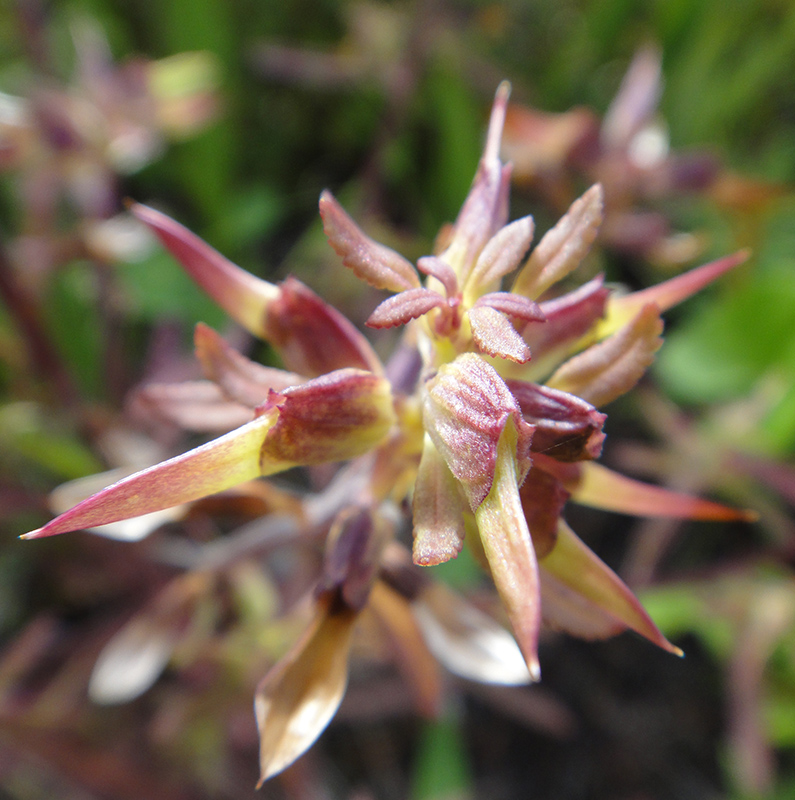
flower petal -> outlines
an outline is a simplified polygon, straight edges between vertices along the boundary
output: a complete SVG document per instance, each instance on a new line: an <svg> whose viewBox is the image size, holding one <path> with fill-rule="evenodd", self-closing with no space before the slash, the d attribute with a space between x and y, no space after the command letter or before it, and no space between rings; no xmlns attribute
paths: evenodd
<svg viewBox="0 0 795 800"><path fill-rule="evenodd" d="M452 473L434 445L430 437L426 434L413 496L413 562L421 566L429 566L445 562L457 556L463 545L465 533L463 515L466 508L466 502Z"/></svg>
<svg viewBox="0 0 795 800"><path fill-rule="evenodd" d="M452 298L458 293L458 284L456 275L451 266L441 258L437 256L424 256L417 260L417 268L423 273L439 281L444 289L447 298Z"/></svg>
<svg viewBox="0 0 795 800"><path fill-rule="evenodd" d="M231 262L186 228L164 214L142 204L132 204L129 209L137 218L148 226L194 280L226 313L254 335L265 339L266 321L270 305L279 295L279 288L254 276Z"/></svg>
<svg viewBox="0 0 795 800"><path fill-rule="evenodd" d="M487 305L472 307L468 312L473 339L479 351L493 357L497 357L510 360L520 364L529 361L531 357L530 349L505 315L499 311Z"/></svg>
<svg viewBox="0 0 795 800"><path fill-rule="evenodd" d="M603 218L603 191L601 185L596 184L571 205L568 211L551 230L547 232L533 251L528 262L519 274L512 288L513 292L534 299L540 296L546 289L567 275L578 266L590 248L597 234Z"/></svg>
<svg viewBox="0 0 795 800"><path fill-rule="evenodd" d="M255 712L260 738L260 778L258 786L290 765L312 745L336 713L345 692L348 676L348 662L354 625L358 613L343 605L334 603L332 594L319 598L317 612L309 627L287 655L280 660L262 680L255 693Z"/></svg>
<svg viewBox="0 0 795 800"><path fill-rule="evenodd" d="M546 318L538 304L522 296L507 292L492 292L482 296L475 301L474 307L488 306L508 316L524 322L544 322Z"/></svg>
<svg viewBox="0 0 795 800"><path fill-rule="evenodd" d="M386 328L406 324L412 319L418 318L432 309L445 304L445 299L435 291L423 288L416 288L407 290L391 297L379 304L366 321L366 326L374 328Z"/></svg>
<svg viewBox="0 0 795 800"><path fill-rule="evenodd" d="M483 501L491 489L496 466L498 441L509 418L513 418L518 437L517 446L520 482L530 467L529 449L533 428L523 420L516 401L497 372L478 355L468 353L458 356L454 362L441 366L437 374L426 383L426 394L423 404L423 418L425 429L455 477L461 484L473 511Z"/></svg>
<svg viewBox="0 0 795 800"><path fill-rule="evenodd" d="M491 237L504 226L507 220L507 207L510 173L510 168L503 166L499 158L499 149L510 86L505 81L498 88L492 109L484 152L471 188L455 222L450 243L441 257L455 270L459 286L464 286L479 254Z"/></svg>
<svg viewBox="0 0 795 800"><path fill-rule="evenodd" d="M602 406L631 389L637 382L654 359L654 355L661 345L662 322L656 304L644 306L631 323L607 339L590 347L563 364L546 383L551 387L569 392L580 397L596 406Z"/></svg>
<svg viewBox="0 0 795 800"><path fill-rule="evenodd" d="M415 610L406 598L382 581L378 581L373 588L368 609L378 620L388 636L393 658L410 689L418 711L425 716L433 717L439 712L442 699L442 684L439 666L427 644L415 615Z"/></svg>
<svg viewBox="0 0 795 800"><path fill-rule="evenodd" d="M608 301L604 320L600 322L596 330L595 339L602 339L623 327L645 306L653 303L663 312L690 297L728 271L744 263L750 256L750 250L742 250L734 254L711 262L644 290L617 297L611 296Z"/></svg>
<svg viewBox="0 0 795 800"><path fill-rule="evenodd" d="M635 631L667 651L681 655L681 650L670 644L654 624L637 599L621 579L587 547L561 519L559 524L557 541L552 551L539 562L542 576L542 589L546 600L548 589L556 615L547 620L580 637L604 638L628 629Z"/></svg>
<svg viewBox="0 0 795 800"><path fill-rule="evenodd" d="M483 547L492 576L533 680L540 680L540 667L537 653L538 639L541 620L541 601L537 562L530 534L520 500L518 488L521 478L516 458L517 434L514 424L509 420L499 438L493 484L488 494L474 512Z"/></svg>
<svg viewBox="0 0 795 800"><path fill-rule="evenodd" d="M554 548L557 537L558 520L570 495L561 482L549 473L532 466L520 488L520 498L537 558L542 558Z"/></svg>
<svg viewBox="0 0 795 800"><path fill-rule="evenodd" d="M489 684L510 685L524 685L532 681L523 656L512 635L491 617L443 584L434 582L423 589L414 604L415 614L429 648L440 662L453 673L468 680Z"/></svg>
<svg viewBox="0 0 795 800"><path fill-rule="evenodd" d="M376 242L364 234L329 191L324 191L320 197L319 206L325 233L332 247L341 258L344 265L352 270L356 276L376 288L398 292L420 286L419 278L412 264L393 250Z"/></svg>
<svg viewBox="0 0 795 800"><path fill-rule="evenodd" d="M365 337L347 318L295 278L289 278L279 286L279 296L270 306L263 337L277 347L287 368L304 376L313 377L347 367L369 370L379 374L383 371L380 361Z"/></svg>
<svg viewBox="0 0 795 800"><path fill-rule="evenodd" d="M150 384L142 387L133 395L132 404L142 410L147 416L190 431L209 433L225 432L251 421L254 412L251 408L234 401L230 401L217 384L209 381L185 381L177 383Z"/></svg>
<svg viewBox="0 0 795 800"><path fill-rule="evenodd" d="M229 344L211 328L201 323L197 323L194 333L195 352L206 377L218 385L227 397L253 409L262 404L267 398L270 390L279 391L302 383L306 380L297 374L261 365L247 358Z"/></svg>
<svg viewBox="0 0 795 800"><path fill-rule="evenodd" d="M675 518L721 521L754 521L758 516L753 512L729 507L704 499L642 482L613 471L600 464L588 462L582 464L581 476L575 487L571 487L573 502L592 507L637 516Z"/></svg>
<svg viewBox="0 0 795 800"><path fill-rule="evenodd" d="M598 412L592 405L569 393L525 381L506 380L507 385L519 404L524 419L535 427L532 448L534 452L541 453L561 461L574 461L599 458L605 436L601 431L607 415Z"/></svg>
<svg viewBox="0 0 795 800"><path fill-rule="evenodd" d="M486 291L496 288L501 278L515 270L528 252L534 234L534 221L530 215L516 220L500 229L486 244L479 256L464 289L464 302L469 304Z"/></svg>
<svg viewBox="0 0 795 800"><path fill-rule="evenodd" d="M285 469L285 465L311 465L354 458L373 448L385 438L396 421L390 385L386 379L360 370L347 369L336 371L279 393L273 393L261 411L268 416L274 408L278 410L278 417L263 441L260 454L261 474L270 474Z"/></svg>

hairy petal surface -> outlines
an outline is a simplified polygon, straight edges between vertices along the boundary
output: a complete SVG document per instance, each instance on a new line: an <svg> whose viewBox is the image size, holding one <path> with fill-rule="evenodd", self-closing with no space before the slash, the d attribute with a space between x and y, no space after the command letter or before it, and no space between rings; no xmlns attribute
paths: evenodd
<svg viewBox="0 0 795 800"><path fill-rule="evenodd" d="M516 278L512 291L532 299L539 297L545 290L563 278L579 265L595 239L603 218L603 191L601 185L595 184L584 195L574 202L568 211L551 230L547 232L533 251L528 262Z"/></svg>
<svg viewBox="0 0 795 800"><path fill-rule="evenodd" d="M530 467L529 449L533 428L523 420L515 399L497 372L479 356L469 353L460 355L454 362L442 366L434 377L428 381L423 406L423 417L425 429L453 474L462 486L472 509L476 509L490 491L496 466L498 442L509 418L513 418L517 437L517 455L519 466L519 482Z"/></svg>
<svg viewBox="0 0 795 800"><path fill-rule="evenodd" d="M549 612L557 612L556 616L547 617L550 623L576 635L586 638L606 638L627 629L635 631L667 651L680 655L681 651L669 643L654 624L637 599L621 579L589 549L564 522L560 519L555 547L539 563L542 575L551 577L551 581L542 583L546 603L548 585L550 592Z"/></svg>
<svg viewBox="0 0 795 800"><path fill-rule="evenodd" d="M534 234L534 223L532 217L528 216L514 221L502 228L488 241L480 254L464 289L464 301L469 304L482 294L492 290L504 276L515 270L528 252Z"/></svg>
<svg viewBox="0 0 795 800"><path fill-rule="evenodd" d="M525 363L531 359L530 349L509 320L504 314L488 305L477 305L469 310L468 315L472 333L472 337L479 351L491 356L510 360L519 363Z"/></svg>
<svg viewBox="0 0 795 800"><path fill-rule="evenodd" d="M388 298L378 305L366 321L366 326L374 328L386 328L406 324L411 320L419 317L434 308L445 304L445 299L438 293L429 289L422 288L410 289Z"/></svg>
<svg viewBox="0 0 795 800"><path fill-rule="evenodd" d="M549 386L578 396L595 406L602 406L628 391L635 385L653 361L655 352L662 346L661 334L663 327L658 308L653 304L643 307L631 323L606 340L592 346L563 364L547 382Z"/></svg>
<svg viewBox="0 0 795 800"><path fill-rule="evenodd" d="M419 278L412 264L393 250L374 241L364 233L344 210L329 191L324 191L321 195L319 205L320 213L324 226L324 231L332 247L341 258L344 265L352 270L356 276L375 288L398 292L420 286Z"/></svg>

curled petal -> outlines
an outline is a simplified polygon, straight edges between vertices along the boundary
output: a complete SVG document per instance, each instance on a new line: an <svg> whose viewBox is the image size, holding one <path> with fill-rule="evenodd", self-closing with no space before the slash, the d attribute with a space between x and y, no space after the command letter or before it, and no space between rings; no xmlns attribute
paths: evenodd
<svg viewBox="0 0 795 800"><path fill-rule="evenodd" d="M207 378L219 386L226 396L252 409L262 404L268 396L269 391L280 391L292 386L303 383L305 379L299 375L259 364L247 358L230 345L211 328L199 322L194 331L194 344L197 357Z"/></svg>
<svg viewBox="0 0 795 800"><path fill-rule="evenodd" d="M560 348L577 341L591 329L603 315L609 292L603 285L603 276L598 276L577 289L553 300L541 302L539 308L545 320L545 325L526 324L520 331L537 359L544 356L547 351Z"/></svg>
<svg viewBox="0 0 795 800"><path fill-rule="evenodd" d="M255 712L260 738L260 780L258 786L290 765L312 745L336 713L347 686L349 655L356 612L335 602L331 594L319 598L317 614L308 629L285 657L263 678L255 693Z"/></svg>
<svg viewBox="0 0 795 800"><path fill-rule="evenodd" d="M543 312L538 304L524 297L507 292L494 292L483 295L474 303L474 307L488 306L510 317L526 322L542 322L546 319Z"/></svg>
<svg viewBox="0 0 795 800"><path fill-rule="evenodd" d="M427 383L423 411L424 425L434 444L455 477L461 484L473 511L483 501L491 489L497 460L498 441L510 417L518 434L516 452L519 464L520 483L530 466L529 449L533 428L523 420L516 401L497 372L479 356L470 353L461 355L453 362L442 366L436 375Z"/></svg>
<svg viewBox="0 0 795 800"><path fill-rule="evenodd" d="M464 289L465 302L470 302L498 283L500 279L517 268L528 252L534 234L534 223L532 217L528 216L514 221L502 228L488 241L480 254Z"/></svg>
<svg viewBox="0 0 795 800"><path fill-rule="evenodd" d="M645 306L653 303L663 312L693 295L726 272L744 263L750 257L750 251L742 250L734 254L711 262L644 290L619 297L612 297L608 300L605 318L597 327L595 338L600 339L610 335L624 326Z"/></svg>
<svg viewBox="0 0 795 800"><path fill-rule="evenodd" d="M609 338L592 346L563 364L547 382L550 387L570 392L597 406L602 406L631 389L637 382L652 362L655 354L662 344L662 324L657 307L653 304L644 307L630 324Z"/></svg>
<svg viewBox="0 0 795 800"><path fill-rule="evenodd" d="M588 462L582 464L582 470L576 486L572 486L572 501L599 509L638 516L724 521L752 521L757 518L755 513L729 507L697 497L642 482L617 473L600 464Z"/></svg>
<svg viewBox="0 0 795 800"><path fill-rule="evenodd" d="M412 264L393 250L376 242L362 232L329 191L325 191L321 194L319 206L325 233L332 247L341 258L344 265L352 270L358 277L377 289L384 289L397 292L420 286L418 275Z"/></svg>
<svg viewBox="0 0 795 800"><path fill-rule="evenodd" d="M419 317L434 308L445 304L445 299L435 291L423 288L410 289L388 298L377 306L366 322L367 326L375 328L387 328L408 323L412 319Z"/></svg>
<svg viewBox="0 0 795 800"><path fill-rule="evenodd" d="M599 412L590 404L572 394L525 381L506 380L507 385L518 402L525 420L535 426L532 448L534 452L542 453L561 461L575 461L598 458L601 453L604 436L602 428L607 416Z"/></svg>
<svg viewBox="0 0 795 800"><path fill-rule="evenodd" d="M295 278L289 278L279 286L280 294L270 307L264 337L278 348L287 368L310 378L347 367L369 370L376 373L382 373L381 363L365 337L345 316L320 298L307 287Z"/></svg>
<svg viewBox="0 0 795 800"><path fill-rule="evenodd" d="M516 429L510 420L499 439L494 477L490 492L474 512L485 555L502 603L506 611L532 679L540 680L540 667L537 653L538 639L541 620L541 601L536 556L520 499L518 487L521 481L516 458Z"/></svg>
<svg viewBox="0 0 795 800"><path fill-rule="evenodd" d="M530 360L531 354L528 346L505 315L499 311L487 305L472 307L468 313L473 339L478 349L489 356L503 358L522 364Z"/></svg>
<svg viewBox="0 0 795 800"><path fill-rule="evenodd" d="M633 630L669 652L682 656L681 650L670 644L654 624L637 599L619 577L596 556L561 519L559 523L557 541L551 552L539 562L545 604L548 596L550 601L545 609L545 618L552 625L585 638L606 638L627 629Z"/></svg>
<svg viewBox="0 0 795 800"><path fill-rule="evenodd" d="M194 280L226 313L254 335L266 338L266 321L271 303L279 297L279 288L254 276L231 262L186 228L164 214L142 204L132 204L130 210L137 218L148 226Z"/></svg>
<svg viewBox="0 0 795 800"><path fill-rule="evenodd" d="M466 502L452 473L434 445L430 437L426 434L413 497L413 562L421 566L435 565L456 557L462 548L464 540L464 514Z"/></svg>
<svg viewBox="0 0 795 800"><path fill-rule="evenodd" d="M603 191L601 185L595 184L581 197L573 203L568 211L551 230L547 232L533 251L528 262L516 278L512 291L530 298L536 298L552 285L563 278L579 265L596 237L603 218Z"/></svg>
<svg viewBox="0 0 795 800"><path fill-rule="evenodd" d="M155 418L177 426L185 430L209 433L225 432L252 420L253 412L251 408L234 401L230 401L218 385L209 381L186 381L181 383L151 384L143 387L134 394L133 403Z"/></svg>
<svg viewBox="0 0 795 800"><path fill-rule="evenodd" d="M509 685L524 685L532 681L523 656L512 635L493 619L442 583L433 583L424 588L414 604L415 614L429 648L440 662L453 673L469 680L490 684Z"/></svg>
<svg viewBox="0 0 795 800"><path fill-rule="evenodd" d="M436 256L424 256L418 260L417 267L422 273L432 277L439 281L444 288L448 298L454 297L458 291L458 284L456 275L451 266L441 258Z"/></svg>

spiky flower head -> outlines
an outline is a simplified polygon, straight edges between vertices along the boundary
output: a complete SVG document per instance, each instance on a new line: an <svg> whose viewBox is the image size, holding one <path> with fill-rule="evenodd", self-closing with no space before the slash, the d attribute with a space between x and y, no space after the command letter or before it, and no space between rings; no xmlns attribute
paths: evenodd
<svg viewBox="0 0 795 800"><path fill-rule="evenodd" d="M745 259L743 254L722 259L648 290L615 298L598 277L565 294L552 287L578 267L596 238L602 216L602 192L598 184L587 191L531 251L534 226L530 216L508 223L509 168L498 156L509 86L497 90L484 151L471 189L439 252L411 262L365 235L328 191L320 196L320 210L328 240L345 265L375 288L393 293L370 314L369 327L406 326L395 356L383 366L364 336L346 318L292 277L278 286L250 276L165 215L140 205L132 208L193 277L239 324L271 343L283 359L285 370L268 369L246 359L206 326L196 328L196 353L220 403L248 421L219 439L115 483L26 536L34 538L102 524L176 505L296 466L349 460L325 491L306 495L293 511L299 526L325 531L325 556L314 599L315 614L306 633L265 678L256 693L263 780L284 768L311 744L332 716L344 692L352 630L365 609L418 653L429 647L454 670L493 681L494 665L474 668L452 644L452 601L414 574L398 542L403 510L410 507L414 565L430 566L448 560L468 545L494 580L524 663L522 670L503 666L498 682L538 680L540 671L537 649L542 621L585 638L603 638L630 628L671 652L680 652L666 640L625 585L569 528L561 515L568 500L628 513L720 519L743 518L743 513L626 479L595 463L601 452L605 414L598 409L636 385L661 345L661 313ZM517 272L509 290L501 284L511 272ZM490 624L471 614L481 632Z"/></svg>

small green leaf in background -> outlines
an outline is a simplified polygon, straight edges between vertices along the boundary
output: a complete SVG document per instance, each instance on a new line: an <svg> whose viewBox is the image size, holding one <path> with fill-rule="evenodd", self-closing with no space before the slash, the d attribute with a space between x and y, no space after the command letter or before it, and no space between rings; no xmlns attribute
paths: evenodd
<svg viewBox="0 0 795 800"><path fill-rule="evenodd" d="M473 796L473 781L464 743L464 739L457 716L449 714L437 721L426 722L420 735L415 758L411 796L412 800L464 800Z"/></svg>

